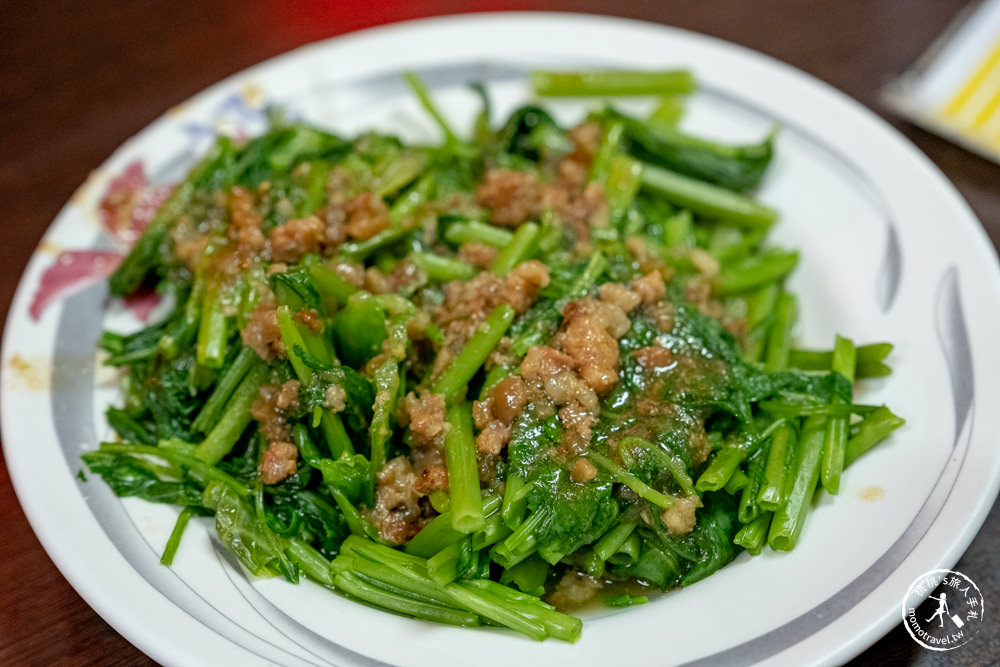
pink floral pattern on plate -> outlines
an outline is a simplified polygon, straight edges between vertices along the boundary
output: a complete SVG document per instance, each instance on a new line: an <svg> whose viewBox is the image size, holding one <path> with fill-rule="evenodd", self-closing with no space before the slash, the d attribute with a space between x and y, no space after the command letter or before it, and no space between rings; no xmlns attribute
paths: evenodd
<svg viewBox="0 0 1000 667"><path fill-rule="evenodd" d="M129 248L137 241L171 191L173 186L150 186L142 160L135 160L110 182L99 204L98 216L114 250L70 250L61 252L43 274L29 307L29 316L36 322L50 304L108 278L121 262ZM264 131L267 125L267 115L261 101L248 101L246 94L235 93L226 97L214 110L209 123L189 123L183 126L188 135L189 149L196 154L202 154L221 131L236 139L244 139ZM141 291L125 299L125 305L139 321L145 322L159 301L159 295L150 290Z"/></svg>
<svg viewBox="0 0 1000 667"><path fill-rule="evenodd" d="M123 172L111 181L99 205L99 217L107 236L115 250L69 250L61 252L43 274L29 308L29 316L36 322L49 304L108 278L119 265L128 249L139 237L171 191L172 186L149 186L142 162L137 160L129 164ZM159 301L159 295L151 291L144 291L125 299L125 305L138 320L145 322Z"/></svg>

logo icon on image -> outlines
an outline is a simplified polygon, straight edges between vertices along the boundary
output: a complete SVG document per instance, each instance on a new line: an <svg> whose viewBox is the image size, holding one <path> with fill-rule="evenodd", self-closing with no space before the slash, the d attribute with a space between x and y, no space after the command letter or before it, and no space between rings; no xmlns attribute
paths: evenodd
<svg viewBox="0 0 1000 667"><path fill-rule="evenodd" d="M933 570L918 577L911 585L902 603L902 616L905 627L916 642L928 649L939 651L954 649L965 644L977 635L983 623L984 602L981 592L975 583L962 573L948 570Z"/></svg>

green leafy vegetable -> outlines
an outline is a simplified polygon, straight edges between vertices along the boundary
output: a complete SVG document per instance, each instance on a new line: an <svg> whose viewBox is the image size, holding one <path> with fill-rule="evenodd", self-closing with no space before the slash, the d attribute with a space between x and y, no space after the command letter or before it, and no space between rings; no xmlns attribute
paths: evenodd
<svg viewBox="0 0 1000 667"><path fill-rule="evenodd" d="M582 621L565 613L585 592L612 608L642 604L656 592L695 584L746 551L791 550L806 535L809 510L818 488L835 495L853 463L905 423L887 408L856 401L855 380L889 374L890 343L859 345L838 335L831 350L803 350L794 339L798 314L824 305L791 294L785 280L807 256L768 244L779 212L752 196L781 154L777 134L737 146L686 133L676 125L695 80L688 71L533 72L531 82L539 96L657 95L659 104L648 118L599 107L573 127L538 103L517 107L494 127L487 86L473 87L483 103L469 137L419 77L409 72L404 79L442 136L438 144L417 146L375 131L348 139L270 112L271 127L257 138L221 138L173 191L109 282L115 296L154 287L171 303L164 318L133 333L106 332L99 341L108 363L121 371L122 402L105 413L119 439L83 456L84 464L117 494L177 506L178 517L161 559L170 565L191 522L212 522L220 544L252 575L310 579L345 596L404 616L459 626L499 625L534 639L578 640Z"/></svg>

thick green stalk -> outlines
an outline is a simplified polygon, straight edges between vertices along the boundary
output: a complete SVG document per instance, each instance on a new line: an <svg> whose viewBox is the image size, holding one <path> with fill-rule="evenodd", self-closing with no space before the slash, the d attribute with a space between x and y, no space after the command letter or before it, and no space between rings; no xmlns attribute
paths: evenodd
<svg viewBox="0 0 1000 667"><path fill-rule="evenodd" d="M641 176L642 166L640 162L626 155L614 155L610 161L608 173L604 186L609 209L610 218L612 222L622 217L632 204L641 185Z"/></svg>
<svg viewBox="0 0 1000 667"><path fill-rule="evenodd" d="M524 519L527 506L527 495L532 485L527 484L525 480L511 473L507 478L503 497L501 515L506 526L512 530L517 528Z"/></svg>
<svg viewBox="0 0 1000 667"><path fill-rule="evenodd" d="M195 513L193 509L185 506L179 514L174 527L169 537L160 560L161 564L167 566L172 565L173 559L179 546L181 538L189 522L189 520Z"/></svg>
<svg viewBox="0 0 1000 667"><path fill-rule="evenodd" d="M288 359L301 383L307 385L311 382L313 375L312 368L306 364L302 357L303 353L308 351L303 335L297 326L290 310L287 306L279 306L276 311L277 319L282 341L285 347Z"/></svg>
<svg viewBox="0 0 1000 667"><path fill-rule="evenodd" d="M471 579L440 586L430 578L426 560L351 535L342 545L341 555L334 561L333 568L338 577L356 570L363 570L365 578L381 587L388 588L387 582L402 590L415 591L420 597L433 599L436 606L451 608L455 607L477 614L494 623L511 628L539 640L550 636L567 641L575 641L579 636L581 625L580 620L557 612L534 596L519 592L487 579Z"/></svg>
<svg viewBox="0 0 1000 667"><path fill-rule="evenodd" d="M717 451L706 469L698 478L695 487L699 492L716 491L726 486L748 455L748 445L734 445L725 447Z"/></svg>
<svg viewBox="0 0 1000 667"><path fill-rule="evenodd" d="M719 262L724 265L733 263L744 260L754 249L764 241L767 235L767 230L763 229L755 229L744 232L739 241L713 248L709 248L709 254Z"/></svg>
<svg viewBox="0 0 1000 667"><path fill-rule="evenodd" d="M338 508L342 513L352 535L374 539L378 539L378 532L374 524L353 505L343 492L334 487L328 487L328 490L333 497Z"/></svg>
<svg viewBox="0 0 1000 667"><path fill-rule="evenodd" d="M267 367L259 362L245 376L227 403L222 417L211 430L203 442L197 447L196 454L198 458L210 464L215 464L228 454L252 420L250 412L251 405L259 396L259 392L267 377Z"/></svg>
<svg viewBox="0 0 1000 667"><path fill-rule="evenodd" d="M594 250L589 257L587 265L584 270L573 283L567 295L571 298L578 298L586 295L596 282L608 268L608 262L603 253L599 250Z"/></svg>
<svg viewBox="0 0 1000 667"><path fill-rule="evenodd" d="M158 342L157 347L161 354L170 359L174 358L193 341L198 332L201 313L201 306L205 290L205 279L199 274L195 278L186 302L185 302L182 316L176 322L172 323L168 330Z"/></svg>
<svg viewBox="0 0 1000 667"><path fill-rule="evenodd" d="M470 381L508 330L516 314L513 308L506 304L500 304L495 308L472 336L462 350L432 386L432 393L443 394L448 402L453 402L463 396Z"/></svg>
<svg viewBox="0 0 1000 667"><path fill-rule="evenodd" d="M582 624L580 619L557 611L550 605L533 596L515 590L488 579L474 579L453 584L448 587L451 593L453 586L459 586L471 592L476 592L502 609L509 610L523 618L539 623L545 630L547 636L569 642L575 642L579 638Z"/></svg>
<svg viewBox="0 0 1000 667"><path fill-rule="evenodd" d="M371 604L419 619L459 626L480 626L478 618L475 614L415 600L392 592L372 581L367 582L350 572L336 575L334 582L335 587L355 597Z"/></svg>
<svg viewBox="0 0 1000 667"><path fill-rule="evenodd" d="M654 109L648 116L648 120L657 126L675 127L682 118L684 114L685 108L684 102L685 98L683 95L663 95L658 101L657 105Z"/></svg>
<svg viewBox="0 0 1000 667"><path fill-rule="evenodd" d="M664 222L664 240L665 244L668 248L684 250L690 250L696 246L696 240L694 235L692 215L690 211L685 209L667 218Z"/></svg>
<svg viewBox="0 0 1000 667"><path fill-rule="evenodd" d="M532 88L537 95L546 96L569 96L578 97L601 96L633 96L689 94L695 90L696 84L693 75L687 70L656 71L615 70L590 70L577 72L567 71L533 71L530 76Z"/></svg>
<svg viewBox="0 0 1000 667"><path fill-rule="evenodd" d="M537 531L543 527L549 520L549 515L543 508L531 514L514 530L512 534L495 546L491 551L493 561L506 568L512 567L530 556L535 550Z"/></svg>
<svg viewBox="0 0 1000 667"><path fill-rule="evenodd" d="M226 404L238 385L258 360L257 355L252 348L242 347L239 353L232 363L222 374L218 383L192 423L192 428L203 433L207 432L221 417Z"/></svg>
<svg viewBox="0 0 1000 667"><path fill-rule="evenodd" d="M472 277L476 272L474 267L460 260L422 252L415 252L410 255L413 262L418 268L424 271L431 280L439 282L447 282L457 280L466 280Z"/></svg>
<svg viewBox="0 0 1000 667"><path fill-rule="evenodd" d="M768 511L775 511L782 507L786 501L785 491L786 485L786 477L790 466L795 444L795 430L789 425L785 424L776 430L773 435L764 469L764 481L758 493L758 502L761 508Z"/></svg>
<svg viewBox="0 0 1000 667"><path fill-rule="evenodd" d="M474 436L471 404L466 402L450 407L447 412L447 419L450 427L445 436L445 446L446 460L449 476L449 486L451 501L450 510L452 518L452 525L456 530L466 533L471 533L482 527L484 522L477 461L477 451Z"/></svg>
<svg viewBox="0 0 1000 667"><path fill-rule="evenodd" d="M747 306L746 323L748 332L747 339L745 357L748 361L759 361L765 352L768 339L774 323L774 311L779 297L782 292L781 287L776 283L771 283L751 293L745 297Z"/></svg>
<svg viewBox="0 0 1000 667"><path fill-rule="evenodd" d="M374 501L374 491L378 473L386 463L388 442L391 435L391 421L396 408L400 383L398 362L392 358L385 360L374 372L376 395L370 432L370 459L371 463L370 476L371 481L368 499L370 507Z"/></svg>
<svg viewBox="0 0 1000 667"><path fill-rule="evenodd" d="M345 260L353 262L360 262L376 251L396 244L404 240L414 230L404 227L391 227L364 241L346 243L339 248L339 254Z"/></svg>
<svg viewBox="0 0 1000 667"><path fill-rule="evenodd" d="M601 561L607 561L612 555L616 553L634 531L637 525L636 521L623 521L612 528L603 535L594 546L594 553Z"/></svg>
<svg viewBox="0 0 1000 667"><path fill-rule="evenodd" d="M854 371L854 379L862 379L874 377L879 377L889 374L890 368L882 362L891 352L894 346L890 343L876 343L856 347L856 363ZM803 370L831 370L833 361L833 350L815 351L796 349L792 349L789 358L789 366Z"/></svg>
<svg viewBox="0 0 1000 667"><path fill-rule="evenodd" d="M758 555L761 551L767 537L772 517L772 512L764 512L759 515L749 523L743 525L737 533L734 539L734 543L744 548L753 555Z"/></svg>
<svg viewBox="0 0 1000 667"><path fill-rule="evenodd" d="M747 460L746 467L747 485L742 490L739 501L737 516L739 521L744 524L749 523L758 517L761 511L758 499L759 492L765 481L765 463L770 448L768 444L765 449L760 450Z"/></svg>
<svg viewBox="0 0 1000 667"><path fill-rule="evenodd" d="M406 553L425 558L430 557L444 548L462 539L466 534L455 529L452 524L450 510L436 517L429 523L403 547ZM501 498L497 495L489 495L482 501L482 514L487 517L499 513L501 505Z"/></svg>
<svg viewBox="0 0 1000 667"><path fill-rule="evenodd" d="M216 283L210 283L207 287L203 298L197 342L197 362L204 367L218 369L224 365L229 335L228 326L228 319L221 296L222 287Z"/></svg>
<svg viewBox="0 0 1000 667"><path fill-rule="evenodd" d="M772 549L787 551L793 549L801 533L819 477L825 431L825 417L809 417L803 428L801 444L790 492L786 504L774 513L768 536L768 543Z"/></svg>
<svg viewBox="0 0 1000 667"><path fill-rule="evenodd" d="M544 625L525 616L510 608L504 601L493 596L488 596L475 589L471 589L462 582L447 585L448 593L454 598L459 605L472 611L477 614L498 624L515 630L533 639L540 641L550 636Z"/></svg>
<svg viewBox="0 0 1000 667"><path fill-rule="evenodd" d="M642 540L638 532L632 532L626 539L607 560L612 563L618 565L632 565L637 563L641 554Z"/></svg>
<svg viewBox="0 0 1000 667"><path fill-rule="evenodd" d="M491 271L495 274L503 276L510 272L513 268L525 260L530 259L534 252L534 247L541 228L535 223L527 222L518 227L508 245L500 250L490 267Z"/></svg>
<svg viewBox="0 0 1000 667"><path fill-rule="evenodd" d="M797 316L797 301L793 294L782 292L778 298L775 310L775 318L767 340L764 360L765 368L770 371L782 370L788 367L788 362L791 345L792 333Z"/></svg>
<svg viewBox="0 0 1000 667"><path fill-rule="evenodd" d="M332 458L337 459L344 453L351 454L356 452L339 414L332 413L327 409L323 409L320 419L320 430L323 435L323 439Z"/></svg>
<svg viewBox="0 0 1000 667"><path fill-rule="evenodd" d="M482 527L472 534L472 548L477 551L493 545L510 535L512 532L504 523L500 512L496 512L491 515L487 516ZM499 502L500 498L496 496L497 504L497 509L499 509Z"/></svg>
<svg viewBox="0 0 1000 667"><path fill-rule="evenodd" d="M332 569L335 574L351 573L390 591L411 599L447 607L454 607L454 602L441 586L437 584L427 576L426 566L410 565L403 566L399 563L385 563L366 554L362 555L356 552L342 552L332 563Z"/></svg>
<svg viewBox="0 0 1000 667"><path fill-rule="evenodd" d="M697 214L753 229L770 227L777 219L778 215L776 211L752 199L717 186L648 164L642 164L642 186L648 190L683 208L687 208Z"/></svg>
<svg viewBox="0 0 1000 667"><path fill-rule="evenodd" d="M844 465L849 423L849 416L837 416L829 416L826 427L821 474L822 486L832 495L839 493L840 480ZM856 363L856 351L852 340L837 335L833 352L833 371L841 374L851 383L853 383ZM844 404L845 400L834 396L833 404Z"/></svg>
<svg viewBox="0 0 1000 667"><path fill-rule="evenodd" d="M302 422L295 424L292 430L293 440L301 456L306 463L311 466L316 467L320 466L322 458L317 447L310 437L308 429Z"/></svg>
<svg viewBox="0 0 1000 667"><path fill-rule="evenodd" d="M358 288L322 264L315 262L309 265L308 271L329 312L334 312L345 305L352 294L356 293Z"/></svg>
<svg viewBox="0 0 1000 667"><path fill-rule="evenodd" d="M500 575L500 583L508 586L512 584L522 591L531 595L542 596L545 591L544 585L551 566L540 558L534 557L525 560L510 568L505 569Z"/></svg>
<svg viewBox="0 0 1000 667"><path fill-rule="evenodd" d="M278 306L277 311L278 325L288 358L297 376L302 384L307 386L313 381L313 369L304 361L303 354L307 352L318 358L322 362L332 366L335 360L330 342L325 336L309 331L295 321L288 306ZM354 448L340 417L325 408L320 413L320 428L331 457L338 458L343 453L354 453Z"/></svg>
<svg viewBox="0 0 1000 667"><path fill-rule="evenodd" d="M439 585L446 585L454 581L462 576L462 563L472 555L470 543L472 538L467 536L461 540L447 546L427 560L428 575Z"/></svg>
<svg viewBox="0 0 1000 667"><path fill-rule="evenodd" d="M480 243L492 247L501 248L510 244L513 238L513 234L507 230L479 221L472 220L452 223L445 232L445 239L450 243L460 245L471 242Z"/></svg>
<svg viewBox="0 0 1000 667"><path fill-rule="evenodd" d="M602 130L601 142L592 160L588 176L590 181L606 186L610 173L612 159L620 152L624 130L624 122L616 121L606 121Z"/></svg>
<svg viewBox="0 0 1000 667"><path fill-rule="evenodd" d="M435 173L431 172L421 177L394 201L389 210L393 228L368 240L374 243L377 237L397 229L410 231L414 230L408 225L404 228L401 223L408 217L413 215L419 206L427 202L436 190L438 180ZM395 242L395 237L387 237L382 241L378 242L376 249L380 249Z"/></svg>
<svg viewBox="0 0 1000 667"><path fill-rule="evenodd" d="M797 252L788 252L775 249L765 251L760 254L750 256L737 264L723 266L718 278L716 293L720 296L729 296L754 290L780 280L789 274L797 265L799 256Z"/></svg>
<svg viewBox="0 0 1000 667"><path fill-rule="evenodd" d="M856 434L848 440L845 453L845 466L849 465L866 452L885 438L895 430L904 424L905 420L895 415L887 407L880 407L863 419L858 425Z"/></svg>
<svg viewBox="0 0 1000 667"><path fill-rule="evenodd" d="M315 549L305 542L297 538L292 538L289 543L288 552L290 557L302 570L308 576L315 581L327 586L333 586L335 581L330 567L330 563Z"/></svg>

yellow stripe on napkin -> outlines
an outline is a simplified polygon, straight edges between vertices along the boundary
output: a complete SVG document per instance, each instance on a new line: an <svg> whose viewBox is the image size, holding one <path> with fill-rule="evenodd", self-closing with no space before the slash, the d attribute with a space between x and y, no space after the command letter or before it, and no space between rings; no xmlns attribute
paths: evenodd
<svg viewBox="0 0 1000 667"><path fill-rule="evenodd" d="M1000 67L1000 39L998 39L980 63L943 109L942 113L947 116L957 116L989 79L991 74Z"/></svg>

